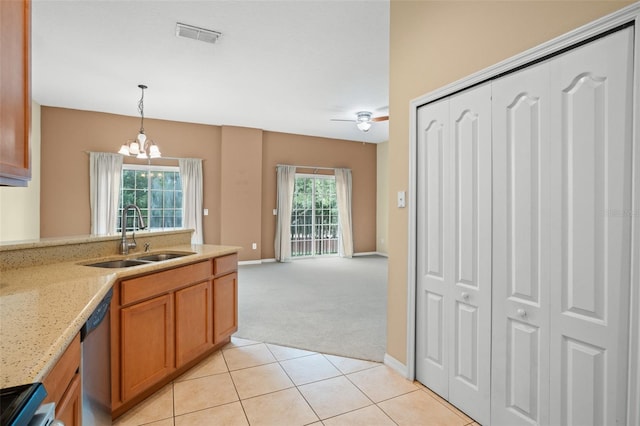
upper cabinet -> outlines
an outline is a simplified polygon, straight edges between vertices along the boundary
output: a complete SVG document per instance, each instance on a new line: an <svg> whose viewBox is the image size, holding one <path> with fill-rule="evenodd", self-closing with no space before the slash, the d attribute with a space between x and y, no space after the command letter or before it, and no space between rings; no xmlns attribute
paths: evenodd
<svg viewBox="0 0 640 426"><path fill-rule="evenodd" d="M31 177L30 141L30 118L31 106L30 73L30 39L31 21L30 0L3 1L0 4L0 185L19 186L26 186Z"/></svg>

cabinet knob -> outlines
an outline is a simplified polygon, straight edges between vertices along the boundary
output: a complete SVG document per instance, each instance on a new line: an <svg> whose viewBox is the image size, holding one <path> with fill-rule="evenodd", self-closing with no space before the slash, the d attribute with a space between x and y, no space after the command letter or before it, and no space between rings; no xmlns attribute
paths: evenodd
<svg viewBox="0 0 640 426"><path fill-rule="evenodd" d="M461 298L466 301L469 299L469 294L466 292L462 292L461 294Z"/></svg>
<svg viewBox="0 0 640 426"><path fill-rule="evenodd" d="M525 318L527 316L527 312L523 309L521 308L517 310L517 315L521 318Z"/></svg>

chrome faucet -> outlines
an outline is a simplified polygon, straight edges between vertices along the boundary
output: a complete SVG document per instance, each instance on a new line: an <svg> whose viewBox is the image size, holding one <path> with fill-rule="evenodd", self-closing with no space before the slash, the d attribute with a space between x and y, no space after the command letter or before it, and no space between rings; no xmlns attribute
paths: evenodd
<svg viewBox="0 0 640 426"><path fill-rule="evenodd" d="M127 214L129 209L133 209L137 212L138 218L138 229L144 229L145 227L144 221L140 210L138 206L130 204L125 206L122 213L121 221L121 225L122 235L120 245L120 253L125 255L129 253L129 248L136 248L137 245L135 239L135 225L132 237L133 241L131 242L127 241L126 232L126 224Z"/></svg>

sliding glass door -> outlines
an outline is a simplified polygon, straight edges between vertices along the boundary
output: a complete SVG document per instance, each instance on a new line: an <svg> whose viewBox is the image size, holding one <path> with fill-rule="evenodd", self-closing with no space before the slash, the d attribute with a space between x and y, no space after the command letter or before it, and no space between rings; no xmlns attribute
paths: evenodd
<svg viewBox="0 0 640 426"><path fill-rule="evenodd" d="M297 174L295 183L291 221L291 251L292 257L299 257L338 254L338 214L335 181L335 176L319 175L311 175Z"/></svg>

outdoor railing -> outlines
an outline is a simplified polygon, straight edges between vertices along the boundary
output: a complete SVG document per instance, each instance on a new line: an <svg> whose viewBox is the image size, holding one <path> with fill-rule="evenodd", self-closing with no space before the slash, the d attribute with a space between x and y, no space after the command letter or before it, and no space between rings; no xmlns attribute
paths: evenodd
<svg viewBox="0 0 640 426"><path fill-rule="evenodd" d="M311 256L317 255L336 254L338 253L338 238L333 236L317 237L314 239L312 234L291 234L291 253L292 257Z"/></svg>

